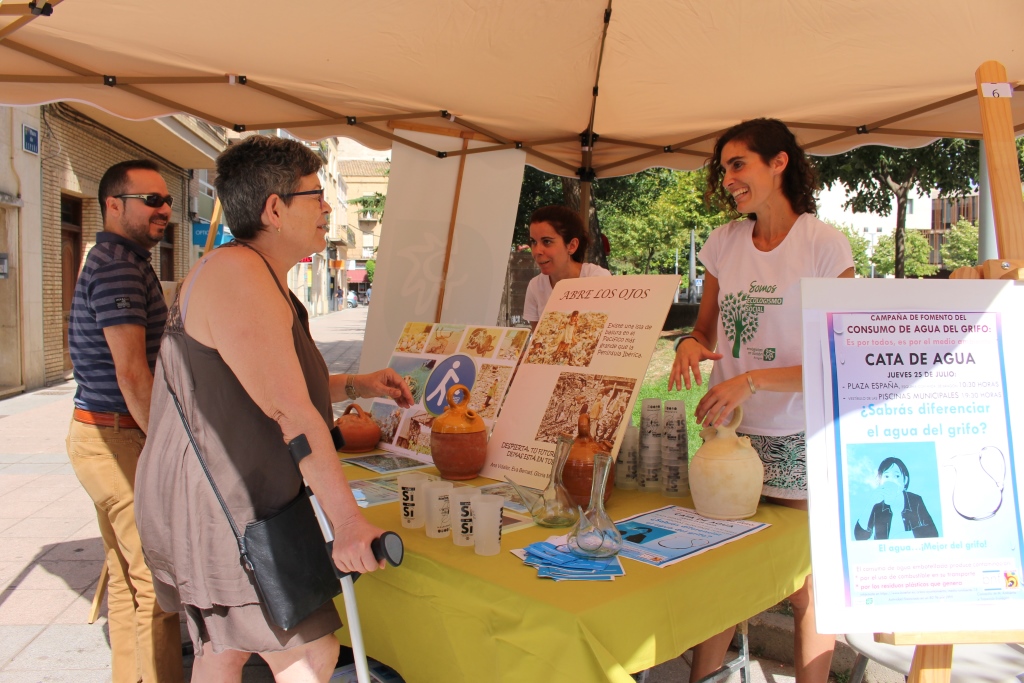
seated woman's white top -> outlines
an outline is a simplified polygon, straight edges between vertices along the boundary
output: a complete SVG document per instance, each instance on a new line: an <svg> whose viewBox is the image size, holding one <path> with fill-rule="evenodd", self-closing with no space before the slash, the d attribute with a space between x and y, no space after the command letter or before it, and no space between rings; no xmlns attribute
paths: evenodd
<svg viewBox="0 0 1024 683"><path fill-rule="evenodd" d="M525 298L523 317L526 321L533 323L538 322L552 291L552 286L548 275L542 273L536 276L529 282ZM611 272L593 263L583 263L579 278L588 277L610 276Z"/></svg>

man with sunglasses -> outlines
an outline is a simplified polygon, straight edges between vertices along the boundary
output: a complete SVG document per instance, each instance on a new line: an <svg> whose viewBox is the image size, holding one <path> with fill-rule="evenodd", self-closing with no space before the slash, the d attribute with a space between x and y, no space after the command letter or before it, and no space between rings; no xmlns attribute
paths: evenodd
<svg viewBox="0 0 1024 683"><path fill-rule="evenodd" d="M76 285L67 339L78 385L67 447L73 470L95 504L109 572L108 597L108 621L113 683L181 681L183 676L178 613L164 612L156 601L150 571L144 559L134 514L135 473L148 428L154 369L167 315L161 287L151 264L151 249L162 239L171 215L172 198L156 164L150 160L132 160L113 165L104 175L99 184L99 203L104 225L88 255Z"/></svg>

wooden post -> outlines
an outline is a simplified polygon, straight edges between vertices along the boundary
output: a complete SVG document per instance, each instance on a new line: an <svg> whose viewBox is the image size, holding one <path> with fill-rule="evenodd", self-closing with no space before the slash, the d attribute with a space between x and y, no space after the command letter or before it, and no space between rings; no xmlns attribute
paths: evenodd
<svg viewBox="0 0 1024 683"><path fill-rule="evenodd" d="M462 183L467 155L460 155L459 164L451 214L447 240L434 322L440 324L451 253ZM469 141L473 134L468 132L463 138L462 150L468 149Z"/></svg>
<svg viewBox="0 0 1024 683"><path fill-rule="evenodd" d="M204 251L204 255L209 253L214 247L221 219L222 211L222 205L219 196L215 200L215 204L213 209L209 231Z"/></svg>
<svg viewBox="0 0 1024 683"><path fill-rule="evenodd" d="M985 97L982 91L982 83L1007 83L1006 70L1000 62L989 61L982 64L976 72L980 110L995 221L999 258L1004 259L1024 259L1024 202L1021 191L1021 178L1018 166L1010 98Z"/></svg>
<svg viewBox="0 0 1024 683"><path fill-rule="evenodd" d="M951 675L953 645L948 644L944 645L918 645L915 650L910 673L908 677L908 683L949 683Z"/></svg>
<svg viewBox="0 0 1024 683"><path fill-rule="evenodd" d="M1021 194L1021 177L1017 162L1010 97L985 97L983 83L1007 83L1005 67L997 61L987 61L976 70L977 91L982 125L985 156L989 179L998 253L999 258L987 261L975 267L960 267L951 274L951 279L999 279L1020 280L1024 274L1024 201Z"/></svg>

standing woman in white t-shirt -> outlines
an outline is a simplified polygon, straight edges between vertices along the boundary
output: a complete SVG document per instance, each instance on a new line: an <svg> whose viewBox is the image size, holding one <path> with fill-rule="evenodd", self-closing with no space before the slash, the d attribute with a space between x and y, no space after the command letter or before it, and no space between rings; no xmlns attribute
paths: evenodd
<svg viewBox="0 0 1024 683"><path fill-rule="evenodd" d="M764 494L769 502L807 510L805 427L802 395L800 278L854 277L854 266L849 242L841 232L815 218L816 174L788 127L775 119L756 119L733 126L719 138L708 164L706 200L746 217L714 229L698 256L706 269L703 295L694 331L678 341L668 388L691 388L691 378L701 384L700 361L715 360L707 392L695 409L695 418L704 425L722 425L741 403L745 414L738 431L749 436L765 467ZM828 677L835 636L816 633L810 575L803 587L790 597L795 617L795 662L797 683L824 683ZM696 647L690 681L698 680L720 666L733 633L731 629Z"/></svg>
<svg viewBox="0 0 1024 683"><path fill-rule="evenodd" d="M563 279L580 277L611 276L609 271L597 265L583 262L589 241L588 231L578 213L564 206L547 206L535 210L530 219L530 246L533 257L542 272L530 281L526 293L523 316L534 330L555 284Z"/></svg>

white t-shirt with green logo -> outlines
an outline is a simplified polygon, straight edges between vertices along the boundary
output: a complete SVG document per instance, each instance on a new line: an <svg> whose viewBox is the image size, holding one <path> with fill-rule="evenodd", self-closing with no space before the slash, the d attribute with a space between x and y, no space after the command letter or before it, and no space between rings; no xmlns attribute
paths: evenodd
<svg viewBox="0 0 1024 683"><path fill-rule="evenodd" d="M783 242L770 252L760 252L752 242L753 220L733 221L714 230L697 256L708 272L719 280L718 352L724 356L715 362L709 386L751 370L802 365L802 342L800 280L805 277L834 278L854 265L849 241L843 233L810 214L803 214L797 220ZM751 396L743 405L744 417L739 431L766 436L783 436L805 431L805 419L802 393L772 392L764 391Z"/></svg>

